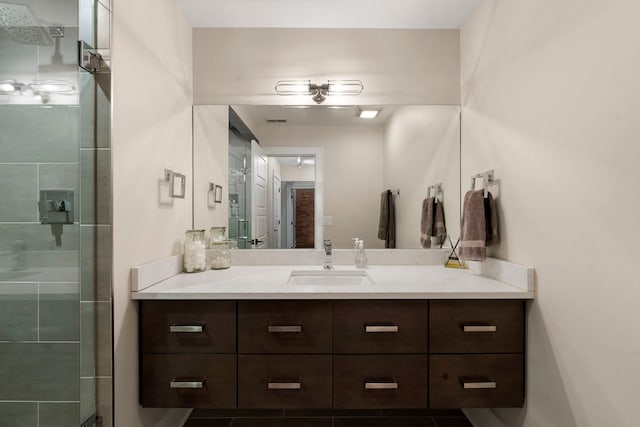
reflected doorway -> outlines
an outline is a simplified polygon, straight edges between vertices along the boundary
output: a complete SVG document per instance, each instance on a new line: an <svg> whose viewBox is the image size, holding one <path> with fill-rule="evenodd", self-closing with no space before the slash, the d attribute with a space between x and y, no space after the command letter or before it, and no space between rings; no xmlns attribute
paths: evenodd
<svg viewBox="0 0 640 427"><path fill-rule="evenodd" d="M287 226L282 228L284 235L280 240L287 243L286 248L314 248L315 244L315 229L314 225L315 211L314 203L315 199L315 190L313 182L297 181L288 181L283 183L284 194L282 214L284 223Z"/></svg>

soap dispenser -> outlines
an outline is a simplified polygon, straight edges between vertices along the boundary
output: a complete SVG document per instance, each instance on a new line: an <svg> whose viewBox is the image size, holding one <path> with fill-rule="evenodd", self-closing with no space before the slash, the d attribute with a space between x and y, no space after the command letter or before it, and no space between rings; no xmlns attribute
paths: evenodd
<svg viewBox="0 0 640 427"><path fill-rule="evenodd" d="M364 249L364 241L362 240L357 240L356 245L356 249L355 264L356 268L364 269L367 268L368 259Z"/></svg>

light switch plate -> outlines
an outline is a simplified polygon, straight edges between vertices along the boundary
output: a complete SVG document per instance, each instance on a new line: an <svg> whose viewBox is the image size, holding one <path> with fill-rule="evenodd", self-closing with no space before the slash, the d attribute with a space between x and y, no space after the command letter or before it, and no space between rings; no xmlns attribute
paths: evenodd
<svg viewBox="0 0 640 427"><path fill-rule="evenodd" d="M323 225L325 226L329 226L333 225L333 217L331 216L323 216Z"/></svg>

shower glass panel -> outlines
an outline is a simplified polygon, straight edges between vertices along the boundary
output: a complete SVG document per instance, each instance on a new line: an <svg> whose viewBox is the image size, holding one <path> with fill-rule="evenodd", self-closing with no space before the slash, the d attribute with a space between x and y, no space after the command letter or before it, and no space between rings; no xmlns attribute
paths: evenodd
<svg viewBox="0 0 640 427"><path fill-rule="evenodd" d="M228 238L238 240L238 249L246 249L251 247L251 175L251 142L239 133L230 128L229 135L229 221Z"/></svg>
<svg viewBox="0 0 640 427"><path fill-rule="evenodd" d="M110 249L111 221L109 188L110 174L109 138L109 74L92 75L78 68L78 41L83 33L95 47L98 3L82 1L12 0L10 4L0 1L0 174L0 222L0 424L20 426L78 426L96 414L100 406L105 407L107 421L111 419L111 253ZM101 406L95 401L104 377L107 400Z"/></svg>

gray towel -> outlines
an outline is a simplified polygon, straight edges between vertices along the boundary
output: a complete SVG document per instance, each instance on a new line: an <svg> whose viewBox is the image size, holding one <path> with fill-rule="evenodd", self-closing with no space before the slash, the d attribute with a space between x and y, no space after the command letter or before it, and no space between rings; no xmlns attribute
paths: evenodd
<svg viewBox="0 0 640 427"><path fill-rule="evenodd" d="M379 226L378 233L378 239L382 240L386 240L388 230L389 214L388 195L387 197L388 190L381 193L380 206Z"/></svg>
<svg viewBox="0 0 640 427"><path fill-rule="evenodd" d="M389 216L388 233L387 238L385 242L385 248L396 248L396 234L395 211L394 198L393 194L389 189L388 194Z"/></svg>
<svg viewBox="0 0 640 427"><path fill-rule="evenodd" d="M421 226L421 230L420 243L423 248L431 248L431 236L433 235L434 215L435 198L430 197L423 200L422 205Z"/></svg>
<svg viewBox="0 0 640 427"><path fill-rule="evenodd" d="M497 212L492 194L488 191L488 197L484 199L485 210L486 226L486 246L488 247L499 243L498 221L497 216Z"/></svg>
<svg viewBox="0 0 640 427"><path fill-rule="evenodd" d="M438 244L442 244L446 235L446 230L443 206L442 202L437 202L436 197L430 197L423 200L422 206L421 227L421 232L420 241L422 248L430 248L432 240L437 242ZM437 239L432 239L432 237L437 237Z"/></svg>
<svg viewBox="0 0 640 427"><path fill-rule="evenodd" d="M461 233L459 255L461 259L476 261L484 261L486 258L486 247L499 242L497 216L493 197L489 191L488 198L484 199L484 190L474 190L466 193L464 200L463 214L461 228Z"/></svg>
<svg viewBox="0 0 640 427"><path fill-rule="evenodd" d="M396 246L395 240L396 236L395 223L395 213L393 195L390 190L385 190L381 195L379 228L378 231L378 238L385 241L385 248L395 248Z"/></svg>
<svg viewBox="0 0 640 427"><path fill-rule="evenodd" d="M440 246L443 243L446 236L446 229L444 211L442 202L438 202L436 198L434 206L434 217L432 235L433 236L437 237L437 241Z"/></svg>

